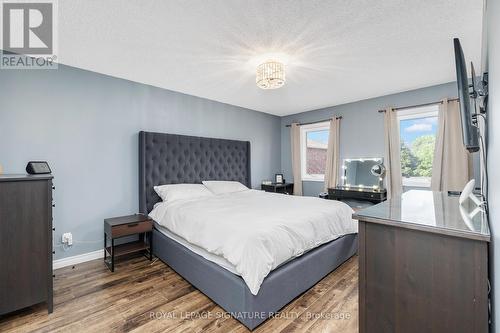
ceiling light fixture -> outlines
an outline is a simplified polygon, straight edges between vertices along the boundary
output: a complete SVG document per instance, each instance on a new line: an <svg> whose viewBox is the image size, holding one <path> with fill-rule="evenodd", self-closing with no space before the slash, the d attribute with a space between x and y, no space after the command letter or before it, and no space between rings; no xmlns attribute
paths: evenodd
<svg viewBox="0 0 500 333"><path fill-rule="evenodd" d="M275 89L279 88L283 86L285 82L285 75L284 64L280 62L272 60L267 61L257 66L256 77L256 83L259 88L264 89Z"/></svg>

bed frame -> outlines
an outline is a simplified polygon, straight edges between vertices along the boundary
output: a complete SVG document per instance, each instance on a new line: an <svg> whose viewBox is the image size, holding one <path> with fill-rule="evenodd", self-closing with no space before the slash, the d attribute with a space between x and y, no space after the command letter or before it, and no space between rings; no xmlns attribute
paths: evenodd
<svg viewBox="0 0 500 333"><path fill-rule="evenodd" d="M170 239L155 228L153 232L153 253L189 282L247 327L252 330L292 300L307 290L357 252L357 234L346 235L317 248L276 268L264 280L257 295L253 296L241 277L194 253L182 245ZM139 200L140 212L146 214L151 211L155 203L161 200L153 190L153 186L164 184L189 183L199 183L203 180L229 180L238 181L251 187L250 166L250 142L147 132L139 132Z"/></svg>

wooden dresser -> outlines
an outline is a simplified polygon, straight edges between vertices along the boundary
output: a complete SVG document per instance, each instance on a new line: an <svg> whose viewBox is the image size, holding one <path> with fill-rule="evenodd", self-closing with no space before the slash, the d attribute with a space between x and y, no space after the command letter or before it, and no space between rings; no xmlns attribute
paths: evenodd
<svg viewBox="0 0 500 333"><path fill-rule="evenodd" d="M42 302L46 302L49 314L53 310L52 247L52 175L0 175L0 315L30 306Z"/></svg>
<svg viewBox="0 0 500 333"><path fill-rule="evenodd" d="M359 333L420 332L458 332L471 333L488 331L488 245L490 238L488 223L485 214L480 212L471 219L463 217L474 208L470 203L461 211L457 197L450 197L447 193L424 191L409 191L399 197L359 211L354 216L359 222Z"/></svg>

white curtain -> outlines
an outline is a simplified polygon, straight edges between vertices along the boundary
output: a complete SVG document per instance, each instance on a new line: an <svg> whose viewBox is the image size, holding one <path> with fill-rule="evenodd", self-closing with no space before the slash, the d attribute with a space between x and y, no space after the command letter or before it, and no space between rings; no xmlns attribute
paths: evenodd
<svg viewBox="0 0 500 333"><path fill-rule="evenodd" d="M451 101L444 99L440 106L438 116L438 132L436 138L435 150L432 170L431 189L434 191L461 191L470 178L471 174L471 160L470 155L463 145L461 129L459 106L459 102L455 100Z"/></svg>
<svg viewBox="0 0 500 333"><path fill-rule="evenodd" d="M339 149L340 129L340 118L336 117L330 120L329 135L326 162L325 174L324 189L326 192L330 188L334 187L337 185L339 165L340 155Z"/></svg>
<svg viewBox="0 0 500 333"><path fill-rule="evenodd" d="M300 133L300 127L298 123L292 123L290 132L291 134L291 149L292 167L294 183L294 195L302 195L302 189L301 166L301 156Z"/></svg>
<svg viewBox="0 0 500 333"><path fill-rule="evenodd" d="M400 142L400 137L399 124L396 112L391 108L387 108L384 117L384 135L385 151L384 164L386 168L386 177L387 197L388 199L400 196L402 192L402 181L401 168L400 151L401 147Z"/></svg>

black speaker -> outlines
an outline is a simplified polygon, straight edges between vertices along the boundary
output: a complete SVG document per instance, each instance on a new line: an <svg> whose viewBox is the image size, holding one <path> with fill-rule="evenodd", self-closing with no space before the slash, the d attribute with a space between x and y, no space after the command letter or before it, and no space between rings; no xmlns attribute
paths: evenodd
<svg viewBox="0 0 500 333"><path fill-rule="evenodd" d="M43 161L29 161L26 167L26 172L29 174L50 174L51 170L47 162Z"/></svg>

